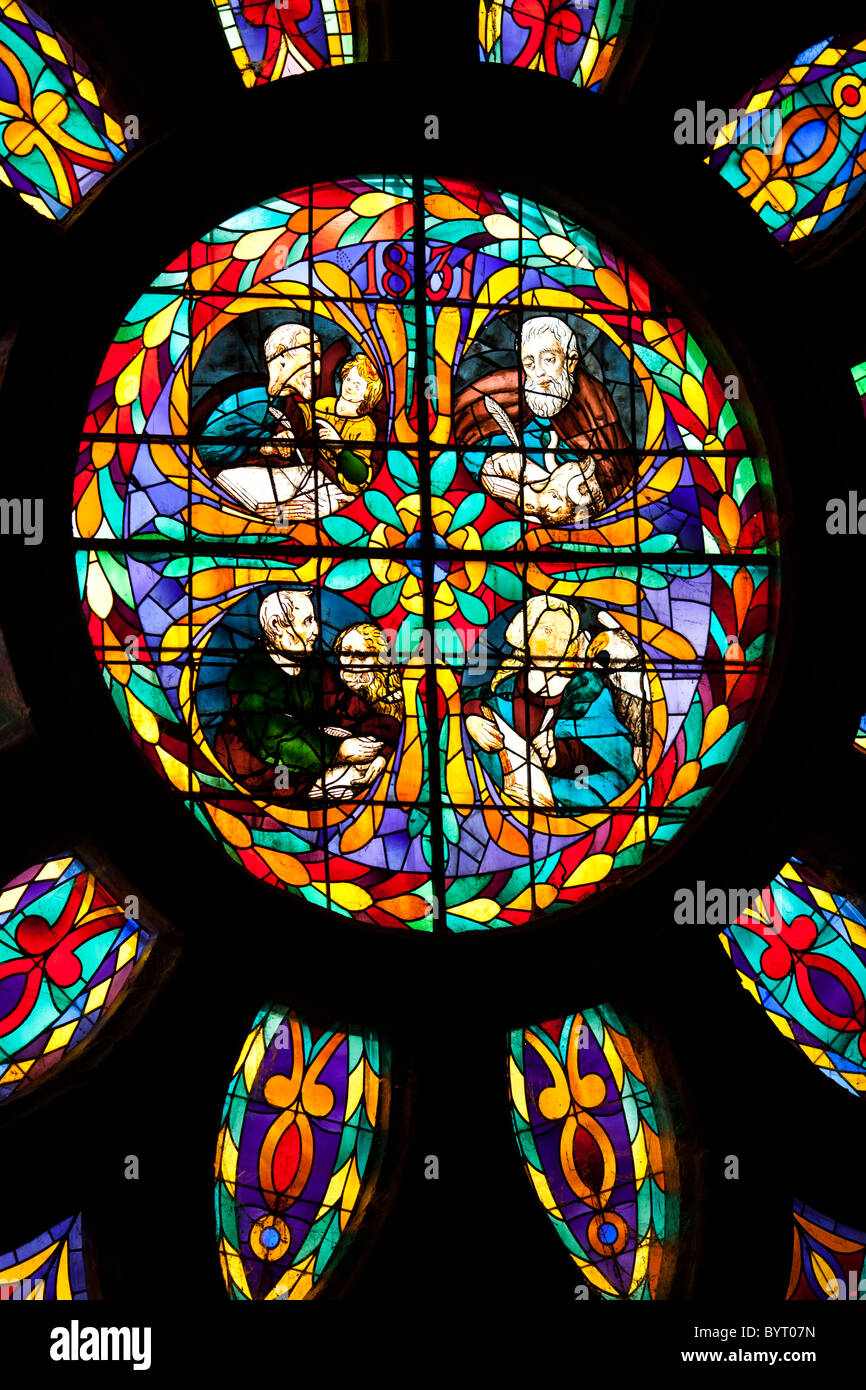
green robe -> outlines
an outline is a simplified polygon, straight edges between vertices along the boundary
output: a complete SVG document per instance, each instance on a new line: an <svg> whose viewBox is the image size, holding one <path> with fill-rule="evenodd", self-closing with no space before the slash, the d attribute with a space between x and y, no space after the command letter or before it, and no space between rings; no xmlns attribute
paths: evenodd
<svg viewBox="0 0 866 1390"><path fill-rule="evenodd" d="M234 731L254 754L264 762L319 777L333 762L343 737L325 734L321 727L324 703L325 663L317 658L305 658L298 675L289 675L272 659L261 640L251 647L231 672L228 683L233 706L229 721Z"/></svg>

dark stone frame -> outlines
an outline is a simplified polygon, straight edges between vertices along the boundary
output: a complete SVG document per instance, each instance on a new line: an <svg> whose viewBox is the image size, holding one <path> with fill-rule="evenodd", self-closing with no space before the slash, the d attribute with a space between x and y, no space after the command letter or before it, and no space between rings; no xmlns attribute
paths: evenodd
<svg viewBox="0 0 866 1390"><path fill-rule="evenodd" d="M286 998L315 1016L352 1018L380 1027L395 1052L394 1126L363 1246L330 1277L324 1295L442 1312L456 1301L499 1308L517 1296L564 1308L581 1278L531 1194L509 1127L503 1030L608 999L651 1039L679 1115L678 1149L691 1204L673 1296L722 1301L737 1297L746 1247L761 1242L765 1284L741 1292L771 1306L783 1297L791 1257L791 1196L866 1228L859 1162L866 1131L862 1110L780 1037L740 988L710 929L672 926L673 889L700 879L724 887L766 882L808 835L823 837L841 863L858 864L858 831L850 816L866 790L866 766L849 745L866 697L844 645L856 631L861 540L826 536L824 499L858 488L864 427L849 373L863 348L856 246L807 274L782 252L746 206L689 151L647 137L654 123L673 134L673 106L688 104L694 69L674 88L675 65L661 40L675 10L691 31L700 21L688 3L665 10L639 73L624 59L602 99L535 74L478 65L466 39L443 84L444 33L438 28L413 50L403 1L369 0L370 54L408 60L317 73L252 91L244 89L207 2L184 12L162 0L142 11L79 6L71 33L59 4L48 9L87 55L89 33L105 75L142 107L142 148L62 225L47 224L1 189L7 267L14 265L3 328L16 328L0 399L3 491L46 496L46 536L39 548L6 537L0 547L0 620L37 735L0 756L9 817L0 849L0 882L41 857L88 844L179 929L182 955L133 1029L120 1010L104 1047L73 1061L64 1075L0 1109L0 1181L15 1199L0 1212L2 1250L81 1207L97 1250L104 1296L218 1306L223 1293L214 1248L210 1168L226 1085L248 1027L266 997ZM146 768L111 707L83 627L72 570L69 507L72 468L90 384L124 309L179 248L233 210L306 180L389 169L458 174L538 196L586 220L685 304L720 356L737 364L771 450L782 510L784 554L781 625L769 696L736 768L665 854L584 909L526 930L437 939L379 933L323 918L243 875ZM729 105L759 71L770 28L720 91L721 58L708 52L707 104ZM527 145L526 109L574 135L565 172ZM348 117L360 109L369 119L367 158L340 154ZM311 137L301 116L298 157L272 143L306 102L320 123ZM172 50L156 83L145 69L163 24L173 31ZM807 40L781 8L760 20L797 47ZM828 688L809 709L811 664L822 661ZM423 1181L425 1154L441 1156L440 1182ZM722 1178L727 1153L741 1155L741 1181ZM141 1156L141 1180L122 1178L125 1154ZM643 17L631 40L643 51L655 26ZM440 141L424 141L424 115L440 116ZM175 1084L163 1068L188 1047ZM453 1237L483 1231L484 1252ZM466 6L439 4L440 27Z"/></svg>

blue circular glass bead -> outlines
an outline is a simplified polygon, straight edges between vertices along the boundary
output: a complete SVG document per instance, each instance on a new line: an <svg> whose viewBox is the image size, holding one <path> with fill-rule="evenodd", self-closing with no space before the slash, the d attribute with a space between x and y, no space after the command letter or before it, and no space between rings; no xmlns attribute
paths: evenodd
<svg viewBox="0 0 866 1390"><path fill-rule="evenodd" d="M416 532L407 537L405 563L409 569L416 577L420 578L422 574L422 562L420 558L413 558L412 552L418 550L422 542L421 532ZM439 583L447 577L448 567L434 562L434 582ZM433 538L433 547L435 551L448 551L448 546L444 538L437 533Z"/></svg>

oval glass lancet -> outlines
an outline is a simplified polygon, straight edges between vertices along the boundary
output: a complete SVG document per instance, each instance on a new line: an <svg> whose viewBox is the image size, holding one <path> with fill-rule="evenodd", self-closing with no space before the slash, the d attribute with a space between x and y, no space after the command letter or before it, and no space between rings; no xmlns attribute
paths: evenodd
<svg viewBox="0 0 866 1390"><path fill-rule="evenodd" d="M662 1158L666 1124L660 1096L651 1092L627 1029L608 1005L513 1032L510 1039L509 1080L513 1123L520 1152L534 1190L561 1239L590 1286L605 1299L647 1300L664 1295L671 1275L678 1221L674 1160Z"/></svg>
<svg viewBox="0 0 866 1390"><path fill-rule="evenodd" d="M157 935L134 920L85 866L71 856L36 864L6 883L0 891L0 1101L23 1088L29 1088L69 1057L111 1014L151 950Z"/></svg>
<svg viewBox="0 0 866 1390"><path fill-rule="evenodd" d="M482 61L503 63L546 73L594 90L602 89L621 53L631 20L632 0L479 0L479 48Z"/></svg>
<svg viewBox="0 0 866 1390"><path fill-rule="evenodd" d="M230 1297L235 1300L296 1300L308 1297L345 1250L375 1181L374 1139L381 1139L387 1126L389 1090L387 1057L372 1034L337 1028L312 1028L291 1010L269 1009L260 1012L244 1045L226 1099L216 1158L216 1209L220 1266Z"/></svg>
<svg viewBox="0 0 866 1390"><path fill-rule="evenodd" d="M707 162L747 200L779 241L792 244L825 232L847 212L866 186L866 35L823 40L799 54L792 65L762 80L739 104L735 116L719 132Z"/></svg>
<svg viewBox="0 0 866 1390"><path fill-rule="evenodd" d="M241 211L182 253L133 305L108 352L93 392L75 481L74 526L79 578L90 634L114 702L145 757L246 872L322 908L378 926L459 932L516 926L586 899L627 875L677 834L737 753L766 684L778 603L777 522L766 452L686 323L635 267L586 229L533 200L459 181L386 178L313 184ZM414 219L423 207L423 263Z"/></svg>
<svg viewBox="0 0 866 1390"><path fill-rule="evenodd" d="M862 1300L866 1295L866 1233L829 1217L794 1199L794 1238L792 1267L786 1298L793 1301Z"/></svg>
<svg viewBox="0 0 866 1390"><path fill-rule="evenodd" d="M111 106L107 95L85 63L58 32L32 8L18 0L2 0L0 14L0 179L40 214L49 218L63 218L130 151L120 116Z"/></svg>
<svg viewBox="0 0 866 1390"><path fill-rule="evenodd" d="M350 0L293 0L289 3L281 3L277 0L213 0L233 56L246 86L251 87L315 69L346 64L356 60Z"/></svg>
<svg viewBox="0 0 866 1390"><path fill-rule="evenodd" d="M81 1214L62 1222L21 1246L0 1256L0 1298L27 1301L79 1301L88 1299L87 1274L83 1244Z"/></svg>
<svg viewBox="0 0 866 1390"><path fill-rule="evenodd" d="M720 935L722 944L737 970L744 987L763 1008L774 1025L824 1074L855 1095L866 1093L866 918L853 903L831 890L821 877L794 857L740 918Z"/></svg>

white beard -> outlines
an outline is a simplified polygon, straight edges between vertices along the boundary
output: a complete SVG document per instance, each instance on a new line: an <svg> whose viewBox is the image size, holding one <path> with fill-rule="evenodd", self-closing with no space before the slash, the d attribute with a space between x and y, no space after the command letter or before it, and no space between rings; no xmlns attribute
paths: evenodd
<svg viewBox="0 0 866 1390"><path fill-rule="evenodd" d="M572 384L565 379L561 379L546 391L541 391L525 389L525 396L527 405L534 415L541 418L551 418L566 406L573 393Z"/></svg>
<svg viewBox="0 0 866 1390"><path fill-rule="evenodd" d="M344 672L342 675L343 682L348 688L357 693L365 691L371 683L371 679L369 675L360 675L353 673Z"/></svg>

